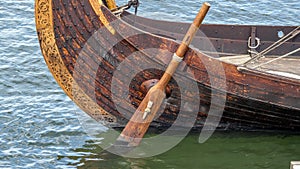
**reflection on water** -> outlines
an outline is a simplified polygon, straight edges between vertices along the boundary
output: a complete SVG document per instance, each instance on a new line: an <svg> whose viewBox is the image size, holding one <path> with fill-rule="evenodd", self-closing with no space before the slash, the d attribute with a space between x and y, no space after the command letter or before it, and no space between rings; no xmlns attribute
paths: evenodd
<svg viewBox="0 0 300 169"><path fill-rule="evenodd" d="M300 136L291 136L275 134L241 133L226 133L216 133L208 142L201 144L197 143L198 136L193 134L188 137L173 149L161 155L149 158L139 159L135 159L123 158L106 152L101 149L99 145L92 141L87 141L83 147L75 149L74 151L80 154L84 154L81 156L61 156L60 159L64 158L70 161L69 165L81 168L132 168L136 169L149 168L173 168L177 169L186 168L239 168L247 169L264 168L288 168L291 160L300 160L300 141L299 143Z"/></svg>
<svg viewBox="0 0 300 169"><path fill-rule="evenodd" d="M80 112L73 102L64 94L51 75L41 55L35 29L34 16L34 0L9 0L0 2L0 168L109 168L252 168L288 168L289 162L293 160L300 160L300 137L279 135L228 133L215 134L209 141L203 144L197 144L198 135L191 135L173 149L161 155L143 159L128 159L101 152L101 148L97 144L101 143L101 138L96 141L85 133L77 117L76 112ZM299 25L299 13L300 5L298 0L285 1L281 0L269 1L244 0L238 1L221 0L209 2L213 5L205 22L213 23L242 24ZM157 19L184 21L191 21L203 2L191 0L186 1L154 0L142 0L139 11L139 15ZM123 4L126 0L119 0L118 3Z"/></svg>

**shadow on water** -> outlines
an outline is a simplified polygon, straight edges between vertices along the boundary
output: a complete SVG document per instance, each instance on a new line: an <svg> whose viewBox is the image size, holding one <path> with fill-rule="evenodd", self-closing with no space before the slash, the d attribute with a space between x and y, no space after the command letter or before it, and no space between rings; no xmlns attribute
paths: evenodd
<svg viewBox="0 0 300 169"><path fill-rule="evenodd" d="M80 148L74 149L75 154L85 154L81 156L59 156L59 160L64 159L69 159L69 165L73 167L82 168L103 168L107 169L124 168L136 169L153 168L169 168L180 169L185 168L194 169L205 168L203 169L222 168L234 168L253 169L270 168L274 169L289 168L290 161L295 161L300 159L300 141L299 143L300 135L271 134L223 132L217 132L208 141L202 144L198 144L198 135L194 134L191 134L175 147L166 153L153 157L138 159L125 158L103 151L99 145L91 140L87 141L85 145Z"/></svg>

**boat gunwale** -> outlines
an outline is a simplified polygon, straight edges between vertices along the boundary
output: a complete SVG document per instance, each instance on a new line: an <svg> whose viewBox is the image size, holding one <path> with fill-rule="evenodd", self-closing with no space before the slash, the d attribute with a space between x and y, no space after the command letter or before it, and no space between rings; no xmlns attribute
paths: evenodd
<svg viewBox="0 0 300 169"><path fill-rule="evenodd" d="M153 35L161 38L167 39L170 40L168 38L162 37L158 35ZM215 58L208 55L205 55L212 59L216 59ZM288 80L291 80L289 79L283 79L284 83L285 82ZM197 51L197 49L190 48L194 51ZM227 65L235 66L235 68L238 68L234 65L230 64ZM279 105L277 106L285 108L284 107L280 105ZM244 96L238 95L239 97L243 97ZM286 108L288 109L292 107L285 107ZM276 80L277 76L276 76L274 77L272 78L275 78ZM172 40L173 41L176 43L178 43L176 41ZM234 95L236 93L230 93ZM246 99L249 97L244 97ZM147 32L145 31L141 30L144 32ZM253 71L249 71L250 73ZM266 104L269 102L265 102ZM107 113L110 114L111 116L111 113ZM223 61L222 64L224 64ZM262 100L257 100L260 101ZM136 27L135 29L137 29ZM248 71L247 69L246 71ZM273 76L269 76L271 77ZM94 22L93 23L94 25ZM298 86L298 83L297 84Z"/></svg>

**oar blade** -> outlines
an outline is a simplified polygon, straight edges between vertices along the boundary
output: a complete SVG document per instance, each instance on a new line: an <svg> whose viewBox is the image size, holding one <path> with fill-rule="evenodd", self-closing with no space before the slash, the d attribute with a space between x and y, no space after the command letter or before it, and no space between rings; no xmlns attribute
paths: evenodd
<svg viewBox="0 0 300 169"><path fill-rule="evenodd" d="M130 146L137 146L141 141L143 137L147 131L151 123L157 114L166 96L164 90L158 89L154 87L149 90L149 91L131 118L117 140L123 142L125 145L126 141ZM145 116L145 111L148 105L149 105L149 101L153 103L151 107L150 108L150 112Z"/></svg>

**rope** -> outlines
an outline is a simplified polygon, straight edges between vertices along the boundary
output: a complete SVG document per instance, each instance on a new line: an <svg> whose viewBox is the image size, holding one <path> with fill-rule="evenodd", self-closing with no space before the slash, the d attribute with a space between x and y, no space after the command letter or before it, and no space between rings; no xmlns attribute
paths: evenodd
<svg viewBox="0 0 300 169"><path fill-rule="evenodd" d="M283 58L293 54L299 51L300 51L300 48L297 49L292 51L284 55L277 58L271 60L267 62L261 64L253 67L253 69L257 68L270 63Z"/></svg>
<svg viewBox="0 0 300 169"><path fill-rule="evenodd" d="M300 33L300 30L298 30L300 27L299 25L298 27L297 27L289 33L271 45L270 46L259 53L255 54L257 55L255 56L244 63L244 65L246 65L251 62L260 58L271 51L280 46L297 35Z"/></svg>
<svg viewBox="0 0 300 169"><path fill-rule="evenodd" d="M132 7L136 8L135 9L135 15L137 15L138 8L140 3L139 4L139 0L129 0L127 4L121 6L114 9L111 9L111 11L115 14L123 13L124 10L127 10L131 8Z"/></svg>

